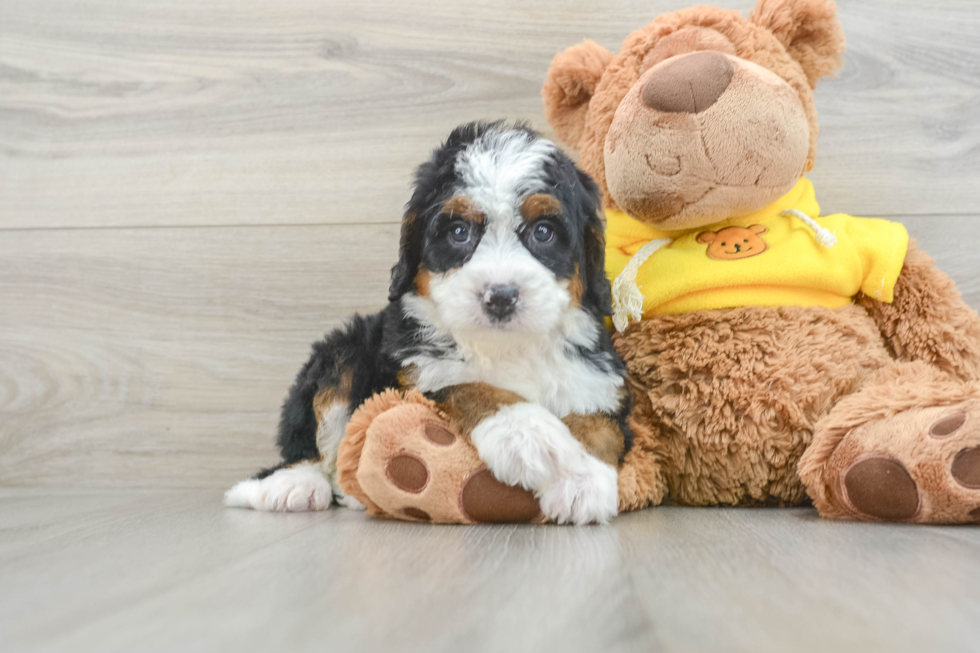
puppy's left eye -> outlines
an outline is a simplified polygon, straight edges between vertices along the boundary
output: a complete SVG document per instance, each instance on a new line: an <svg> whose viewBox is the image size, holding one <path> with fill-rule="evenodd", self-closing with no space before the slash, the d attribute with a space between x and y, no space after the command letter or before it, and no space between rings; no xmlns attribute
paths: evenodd
<svg viewBox="0 0 980 653"><path fill-rule="evenodd" d="M456 221L449 226L448 235L451 242L455 244L464 244L469 241L471 232L468 223L461 221Z"/></svg>
<svg viewBox="0 0 980 653"><path fill-rule="evenodd" d="M534 225L532 232L532 237L538 244L545 244L551 242L554 238L555 233L554 226L545 220Z"/></svg>

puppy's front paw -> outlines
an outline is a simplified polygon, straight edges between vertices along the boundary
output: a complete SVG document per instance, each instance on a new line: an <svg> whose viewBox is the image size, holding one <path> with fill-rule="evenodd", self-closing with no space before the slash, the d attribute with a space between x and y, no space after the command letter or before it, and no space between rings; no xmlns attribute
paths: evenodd
<svg viewBox="0 0 980 653"><path fill-rule="evenodd" d="M618 502L618 481L616 468L586 454L580 464L570 469L561 470L556 480L542 492L540 498L541 509L548 519L560 524L569 523L578 525L592 523L606 524L617 514Z"/></svg>
<svg viewBox="0 0 980 653"><path fill-rule="evenodd" d="M472 432L471 439L480 457L498 480L508 485L519 485L529 490L537 492L547 485L554 476L561 461L577 448L582 449L563 422L542 406L529 403L519 403L501 408L497 413L481 422Z"/></svg>
<svg viewBox="0 0 980 653"><path fill-rule="evenodd" d="M225 505L231 507L240 507L263 511L294 512L315 511L329 509L332 499L332 490L329 480L311 463L281 469L262 479L250 479L240 482L225 493Z"/></svg>

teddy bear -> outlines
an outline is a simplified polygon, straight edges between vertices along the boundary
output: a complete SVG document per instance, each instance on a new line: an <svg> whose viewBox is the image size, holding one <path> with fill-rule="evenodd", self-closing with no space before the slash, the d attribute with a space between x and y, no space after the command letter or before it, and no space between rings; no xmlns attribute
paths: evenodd
<svg viewBox="0 0 980 653"><path fill-rule="evenodd" d="M621 511L659 504L793 506L812 501L823 518L920 523L980 523L980 318L900 224L839 214L822 216L808 173L816 162L818 123L813 93L818 81L840 68L845 40L831 0L760 0L749 16L708 5L663 14L628 36L617 55L588 40L555 56L542 90L546 116L557 137L580 155L580 165L600 185L607 222L607 274L613 280L615 347L627 363L634 400L635 445L619 470Z"/></svg>

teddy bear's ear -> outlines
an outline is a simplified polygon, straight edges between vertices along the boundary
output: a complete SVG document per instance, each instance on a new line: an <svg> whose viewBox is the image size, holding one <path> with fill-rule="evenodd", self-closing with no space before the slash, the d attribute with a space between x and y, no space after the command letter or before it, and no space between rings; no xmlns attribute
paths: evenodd
<svg viewBox="0 0 980 653"><path fill-rule="evenodd" d="M696 242L703 244L708 244L714 242L716 239L717 234L715 232L707 231L699 234L696 238Z"/></svg>
<svg viewBox="0 0 980 653"><path fill-rule="evenodd" d="M763 235L768 233L768 228L763 225L756 224L749 227L749 230L757 235Z"/></svg>
<svg viewBox="0 0 980 653"><path fill-rule="evenodd" d="M546 118L558 137L571 147L577 147L584 129L587 107L606 68L614 55L593 41L587 40L581 44L574 46L555 56L548 72L542 91Z"/></svg>
<svg viewBox="0 0 980 653"><path fill-rule="evenodd" d="M842 29L836 15L836 4L831 0L759 0L750 17L751 21L770 30L786 48L788 52L803 68L811 88L815 88L818 80L833 73L841 67L845 43Z"/></svg>

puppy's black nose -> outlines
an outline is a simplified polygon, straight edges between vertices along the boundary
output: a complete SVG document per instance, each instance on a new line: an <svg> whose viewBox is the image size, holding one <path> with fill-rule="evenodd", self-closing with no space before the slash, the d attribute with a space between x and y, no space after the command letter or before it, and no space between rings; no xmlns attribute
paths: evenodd
<svg viewBox="0 0 980 653"><path fill-rule="evenodd" d="M511 317L515 311L519 296L519 287L512 285L495 285L486 290L483 296L483 309L491 318L498 321L502 321Z"/></svg>

